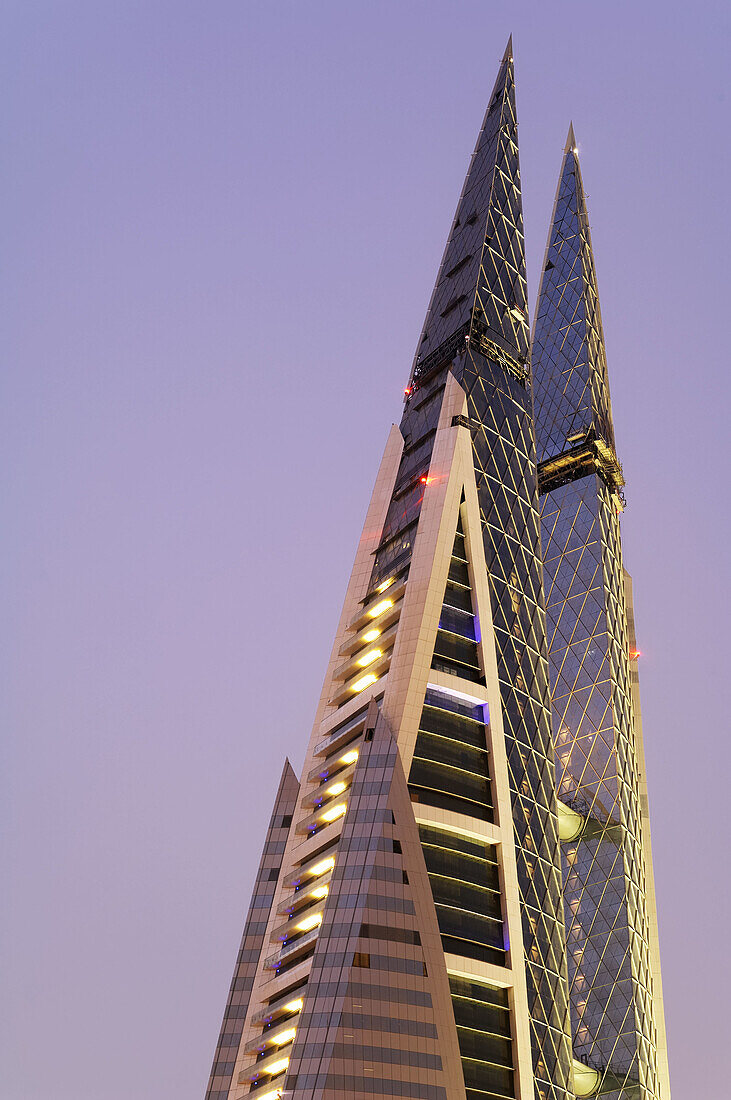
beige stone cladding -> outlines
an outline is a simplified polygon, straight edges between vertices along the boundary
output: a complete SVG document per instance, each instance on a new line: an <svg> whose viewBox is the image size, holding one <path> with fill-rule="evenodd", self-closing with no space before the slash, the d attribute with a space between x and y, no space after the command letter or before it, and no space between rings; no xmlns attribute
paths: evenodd
<svg viewBox="0 0 731 1100"><path fill-rule="evenodd" d="M327 908L312 964L305 1005L290 1057L285 1093L303 1100L375 1094L397 1095L399 1086L407 1090L403 1094L433 1100L464 1100L458 1049L435 911L398 749L385 720L373 706L370 720L374 722L372 738L362 745L333 874Z"/></svg>
<svg viewBox="0 0 731 1100"><path fill-rule="evenodd" d="M256 878L250 906L245 925L206 1093L206 1100L227 1100L232 1080L235 1062L242 1033L254 978L264 942L264 935L280 871L291 820L299 795L299 784L288 759L284 766Z"/></svg>
<svg viewBox="0 0 731 1100"><path fill-rule="evenodd" d="M533 1078L517 872L513 842L512 815L487 570L485 561L469 428L452 424L455 418L466 419L466 399L462 388L450 373L447 382L419 524L398 641L394 651L382 712L397 731L402 762L407 775L412 760L426 688L430 684L450 691L459 690L489 707L488 744L496 822L490 829L491 841L498 844L503 892L503 905L508 932L510 975L501 970L500 985L508 985L511 991L515 1050L516 1097L533 1097ZM481 631L480 653L487 686L462 683L456 677L433 670L431 664L462 497L461 509L470 564L470 574ZM476 830L481 834L485 823L443 810L419 806L417 816L467 834Z"/></svg>
<svg viewBox="0 0 731 1100"><path fill-rule="evenodd" d="M281 1094L303 1100L337 1096L400 1095L427 1100L464 1100L465 1094L449 981L450 974L509 991L516 1096L523 1100L533 1096L529 1027L516 866L491 614L469 430L464 427L465 396L452 374L448 375L408 578L395 580L384 592L386 608L374 621L383 626L380 637L394 637L384 670L365 691L349 688L352 664L369 626L368 610L380 596L368 592L372 558L397 469L401 446L399 432L390 436L361 539L303 771L300 797L294 814L239 1047L230 1097L241 1100L256 1083L255 1095L268 1099ZM478 836L494 846L499 862L503 917L509 946L504 967L445 955L417 824L406 781L428 686L459 694L489 708L488 749L495 806L493 822L419 805L418 820L467 837ZM471 581L483 639L479 647L486 685L468 683L431 667L458 519L469 550ZM300 1006L278 1019L288 1004Z"/></svg>
<svg viewBox="0 0 731 1100"><path fill-rule="evenodd" d="M283 971L266 966L268 958L275 954L276 931L282 920L279 910L295 889L289 881L300 866L310 864L316 866L315 853L328 850L328 858L333 860L343 823L341 817L312 835L298 833L298 827L311 813L300 801L294 812L292 824L282 863L282 870L268 919L264 947L256 969L248 1012L243 1029L229 1096L233 1100L243 1097L249 1090L250 1083L240 1077L248 1072L252 1064L251 1043L261 1037L263 1024L258 1017L287 990L307 981L311 965L311 954L300 962L295 955ZM340 650L349 632L348 627L366 594L372 566L372 553L377 545L393 487L404 442L395 425L390 431L359 542L303 768L303 779L311 774L317 763L316 748L336 726L342 726L357 713L366 711L374 692L364 692L339 709L327 706L333 691L333 673L342 660ZM302 784L303 797L316 788L320 780L316 778ZM327 883L327 874L315 876L317 882ZM262 1088L261 1095L278 1090ZM304 992L290 1001L303 1000Z"/></svg>

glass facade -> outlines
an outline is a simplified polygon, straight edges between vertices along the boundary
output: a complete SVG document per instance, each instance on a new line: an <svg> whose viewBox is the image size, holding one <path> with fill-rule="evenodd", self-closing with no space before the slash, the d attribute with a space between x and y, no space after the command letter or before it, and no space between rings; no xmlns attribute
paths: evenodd
<svg viewBox="0 0 731 1100"><path fill-rule="evenodd" d="M508 45L473 154L412 367L399 433L392 431L356 560L300 785L288 771L275 807L206 1100L339 1100L342 1096L451 1100L565 1100L602 1093L614 1100L670 1100L659 1084L653 981L656 951L645 901L649 841L643 835L632 673L619 528L623 480L616 457L595 276L578 165L571 143L564 162L541 288L531 365L512 48Z"/></svg>
<svg viewBox="0 0 731 1100"><path fill-rule="evenodd" d="M540 293L533 347L533 368L539 472L553 726L559 799L584 820L578 835L563 844L563 876L574 1055L600 1074L602 1093L618 1099L658 1097L657 1030L654 1015L640 799L619 519L623 503L621 469L616 459L605 355L588 221L577 155L571 133L563 162Z"/></svg>
<svg viewBox="0 0 731 1100"><path fill-rule="evenodd" d="M436 429L447 372L451 371L467 395L485 554L489 578L504 727L506 733L521 904L536 1091L541 1100L558 1100L569 1095L571 1074L564 930L544 614L534 432L528 369L529 342L523 228L512 56L506 55L483 123L430 304L409 388L401 428L407 445L389 512L371 582L375 584L393 568L391 522L399 514L406 534L398 548L406 561L415 533L411 525L418 516L430 454L427 444ZM408 477L416 478L422 492L412 496L410 509L400 510ZM411 455L418 450L422 466L411 475ZM409 782L421 784L422 771L412 772ZM450 579L460 580L454 559Z"/></svg>

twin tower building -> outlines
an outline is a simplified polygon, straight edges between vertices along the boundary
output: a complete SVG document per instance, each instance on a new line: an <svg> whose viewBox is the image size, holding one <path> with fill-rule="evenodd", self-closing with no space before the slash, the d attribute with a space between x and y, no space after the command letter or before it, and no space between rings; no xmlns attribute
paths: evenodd
<svg viewBox="0 0 731 1100"><path fill-rule="evenodd" d="M473 154L420 338L400 425L391 429L366 516L301 777L285 763L263 851L208 1087L207 1100L323 1100L398 1097L408 1100L563 1100L600 1095L615 1100L670 1100L630 583L621 552L622 470L617 459L591 239L579 164L571 130L563 158L532 335L529 329L512 47L509 43Z"/></svg>

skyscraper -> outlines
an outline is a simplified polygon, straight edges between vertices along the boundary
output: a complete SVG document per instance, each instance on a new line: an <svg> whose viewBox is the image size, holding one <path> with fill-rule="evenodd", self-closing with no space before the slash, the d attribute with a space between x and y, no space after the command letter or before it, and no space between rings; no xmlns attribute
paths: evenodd
<svg viewBox="0 0 731 1100"><path fill-rule="evenodd" d="M637 659L628 576L623 569L619 519L624 503L622 471L616 455L604 343L589 225L576 145L572 126L566 143L540 287L532 351L532 364L552 705L560 831L563 838L563 874L574 1054L603 1078L604 1089L615 1096L669 1096L643 756L639 718Z"/></svg>
<svg viewBox="0 0 731 1100"><path fill-rule="evenodd" d="M399 427L392 428L371 497L299 784L288 762L282 775L211 1073L206 1100L399 1096L419 1100L565 1099L611 1089L624 1099L659 1096L645 1046L657 1043L657 1014L652 1008L656 957L645 880L629 863L650 858L640 796L638 732L627 732L618 771L634 785L610 820L607 800L585 804L584 775L569 792L558 766L566 739L550 720L560 709L559 677L548 674L561 656L547 635L541 543L541 501L549 524L546 447L536 456L512 46L509 42L473 154L419 342ZM644 954L632 939L632 963L609 972L635 1009L632 1037L611 1004L612 1035L622 1036L622 1066L598 1024L586 1040L577 1013L577 960L566 950L565 917L575 896L604 916L604 900L574 884L571 852L596 850L607 882L617 877L607 853L621 851L624 928L640 929ZM612 643L625 644L624 705L632 710L623 598L615 597ZM558 327L543 281L544 331ZM588 924L580 943L595 948L594 926Z"/></svg>

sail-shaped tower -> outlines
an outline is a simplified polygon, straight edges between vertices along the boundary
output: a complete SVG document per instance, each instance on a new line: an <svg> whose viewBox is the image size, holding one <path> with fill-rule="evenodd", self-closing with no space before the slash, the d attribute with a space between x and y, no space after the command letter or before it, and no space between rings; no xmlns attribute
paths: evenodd
<svg viewBox="0 0 731 1100"><path fill-rule="evenodd" d="M420 1100L562 1100L596 1091L598 1076L572 1050L569 980L564 918L561 833L578 795L558 801L546 625L512 45L507 45L456 211L408 382L400 424L391 428L361 536L299 782L286 764L271 820L208 1086L207 1100L334 1100L388 1096Z"/></svg>
<svg viewBox="0 0 731 1100"><path fill-rule="evenodd" d="M667 1098L669 1093L644 764L640 722L637 665L629 576L623 568L619 520L624 503L622 470L616 455L604 342L590 232L573 126L565 147L539 294L532 351L532 364L553 718L563 859L564 896L574 1055L586 1066L585 1084L617 1100Z"/></svg>

